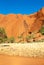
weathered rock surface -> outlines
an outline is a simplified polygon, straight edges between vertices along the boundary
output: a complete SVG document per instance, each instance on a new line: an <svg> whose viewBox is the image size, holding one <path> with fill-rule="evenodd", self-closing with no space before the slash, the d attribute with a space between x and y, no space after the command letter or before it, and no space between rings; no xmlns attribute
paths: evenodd
<svg viewBox="0 0 44 65"><path fill-rule="evenodd" d="M16 39L19 35L23 34L23 36L25 36L30 32L35 32L39 31L42 25L44 25L44 7L41 9L39 9L41 10L33 14L27 15L16 14L12 14L4 15L0 14L0 27L4 27L4 28L6 32L8 37L14 36Z"/></svg>

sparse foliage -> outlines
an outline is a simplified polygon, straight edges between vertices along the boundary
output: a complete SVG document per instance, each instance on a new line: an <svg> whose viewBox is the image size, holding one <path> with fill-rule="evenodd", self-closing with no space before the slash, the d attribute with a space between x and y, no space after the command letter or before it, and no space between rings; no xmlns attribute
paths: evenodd
<svg viewBox="0 0 44 65"><path fill-rule="evenodd" d="M44 27L43 25L39 32L43 35L44 35Z"/></svg>
<svg viewBox="0 0 44 65"><path fill-rule="evenodd" d="M10 37L8 40L8 43L14 43L15 42L15 38L14 37Z"/></svg>
<svg viewBox="0 0 44 65"><path fill-rule="evenodd" d="M5 32L4 28L0 28L0 43L2 43L6 41L7 40L7 36Z"/></svg>

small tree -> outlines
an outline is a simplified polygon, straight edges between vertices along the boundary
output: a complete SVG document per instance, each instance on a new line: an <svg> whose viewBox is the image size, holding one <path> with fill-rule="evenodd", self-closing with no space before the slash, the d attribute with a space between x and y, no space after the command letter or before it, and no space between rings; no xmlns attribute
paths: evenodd
<svg viewBox="0 0 44 65"><path fill-rule="evenodd" d="M0 28L0 43L5 42L7 40L7 36L5 32L4 28Z"/></svg>
<svg viewBox="0 0 44 65"><path fill-rule="evenodd" d="M0 37L7 38L7 36L5 32L4 28L0 28Z"/></svg>

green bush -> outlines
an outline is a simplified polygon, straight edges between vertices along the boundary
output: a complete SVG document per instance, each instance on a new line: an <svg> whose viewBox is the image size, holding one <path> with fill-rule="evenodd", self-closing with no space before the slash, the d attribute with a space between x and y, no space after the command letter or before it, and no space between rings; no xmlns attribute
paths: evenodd
<svg viewBox="0 0 44 65"><path fill-rule="evenodd" d="M15 38L14 37L10 37L8 40L8 43L14 43L15 42Z"/></svg>
<svg viewBox="0 0 44 65"><path fill-rule="evenodd" d="M42 26L42 27L39 31L43 36L44 34L44 26Z"/></svg>
<svg viewBox="0 0 44 65"><path fill-rule="evenodd" d="M0 28L0 43L3 43L7 41L7 36L5 31L4 28Z"/></svg>
<svg viewBox="0 0 44 65"><path fill-rule="evenodd" d="M0 28L0 37L5 38L7 38L6 32L5 32L4 28Z"/></svg>

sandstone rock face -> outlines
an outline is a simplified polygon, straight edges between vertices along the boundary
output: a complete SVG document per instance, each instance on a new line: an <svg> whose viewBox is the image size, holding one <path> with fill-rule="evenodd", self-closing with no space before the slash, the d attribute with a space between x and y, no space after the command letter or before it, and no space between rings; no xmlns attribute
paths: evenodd
<svg viewBox="0 0 44 65"><path fill-rule="evenodd" d="M0 14L0 27L4 27L4 28L6 32L8 37L14 36L16 39L19 35L23 34L23 36L25 36L30 32L35 32L39 31L42 25L44 25L44 6L41 10L33 14L27 15L16 14L12 14L4 15Z"/></svg>

